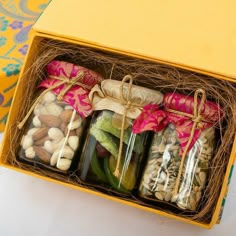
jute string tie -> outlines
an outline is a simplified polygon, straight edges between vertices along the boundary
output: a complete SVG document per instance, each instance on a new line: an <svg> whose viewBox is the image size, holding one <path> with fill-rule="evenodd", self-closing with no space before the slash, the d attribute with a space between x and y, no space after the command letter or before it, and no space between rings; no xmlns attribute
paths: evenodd
<svg viewBox="0 0 236 236"><path fill-rule="evenodd" d="M201 123L203 120L201 114L204 103L206 99L206 95L204 90L202 89L197 89L194 94L194 105L193 115L178 111L170 109L166 109L166 111L167 111L180 115L186 116L191 118L193 122L193 125L191 131L190 136L183 152L181 159L181 161L178 174L173 192L173 195L176 195L178 192L180 184L182 172L184 167L185 160L188 152L189 147L192 142L196 128L201 128ZM198 105L198 99L200 96L200 102Z"/></svg>
<svg viewBox="0 0 236 236"><path fill-rule="evenodd" d="M138 105L139 104L132 103L131 100L131 91L133 83L133 77L130 75L126 75L123 79L121 83L120 90L120 99L119 101L122 105L123 103L124 108L122 120L121 130L119 148L117 160L116 167L113 173L117 178L120 176L120 161L121 163L123 145L124 133L125 121L127 114L128 109L129 109L134 106L137 107ZM124 88L124 83L127 81L129 81L127 94L125 99Z"/></svg>

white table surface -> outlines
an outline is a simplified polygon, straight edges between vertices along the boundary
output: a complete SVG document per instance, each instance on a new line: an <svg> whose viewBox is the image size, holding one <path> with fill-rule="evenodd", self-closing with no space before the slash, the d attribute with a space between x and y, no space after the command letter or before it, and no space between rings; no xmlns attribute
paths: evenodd
<svg viewBox="0 0 236 236"><path fill-rule="evenodd" d="M236 171L234 172L223 216L222 224L215 226L211 231L194 226L172 220L150 213L117 203L95 196L51 183L32 177L21 174L1 167L0 170L0 236L88 236L92 235L99 236L146 236L153 235L168 236L172 235L191 236L224 236L231 236L236 235L235 231L236 227ZM0 141L3 135L0 134Z"/></svg>

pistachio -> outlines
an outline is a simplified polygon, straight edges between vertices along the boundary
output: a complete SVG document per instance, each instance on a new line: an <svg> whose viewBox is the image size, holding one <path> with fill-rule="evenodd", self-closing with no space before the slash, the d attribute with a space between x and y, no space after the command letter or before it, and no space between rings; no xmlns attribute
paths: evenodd
<svg viewBox="0 0 236 236"><path fill-rule="evenodd" d="M188 208L188 204L187 206L186 202L180 201L178 201L177 204L179 208L184 209Z"/></svg>
<svg viewBox="0 0 236 236"><path fill-rule="evenodd" d="M160 172L162 173L157 177L156 181L158 182L156 183L161 183L165 182L166 178L166 174L164 172Z"/></svg>
<svg viewBox="0 0 236 236"><path fill-rule="evenodd" d="M178 195L172 195L171 200L171 202L176 202L178 198Z"/></svg>
<svg viewBox="0 0 236 236"><path fill-rule="evenodd" d="M157 199L162 200L163 200L163 195L159 192L155 192L155 195Z"/></svg>
<svg viewBox="0 0 236 236"><path fill-rule="evenodd" d="M146 182L142 182L142 187L147 188L145 189L150 189L149 183L148 185Z"/></svg>
<svg viewBox="0 0 236 236"><path fill-rule="evenodd" d="M143 181L148 184L150 181L150 175L146 173L144 176Z"/></svg>
<svg viewBox="0 0 236 236"><path fill-rule="evenodd" d="M201 183L205 183L206 179L206 173L205 172L201 172L200 171L199 176Z"/></svg>
<svg viewBox="0 0 236 236"><path fill-rule="evenodd" d="M194 198L190 198L190 206L191 210L196 210L196 200Z"/></svg>
<svg viewBox="0 0 236 236"><path fill-rule="evenodd" d="M165 201L169 202L171 200L172 194L171 192L167 192L164 198Z"/></svg>

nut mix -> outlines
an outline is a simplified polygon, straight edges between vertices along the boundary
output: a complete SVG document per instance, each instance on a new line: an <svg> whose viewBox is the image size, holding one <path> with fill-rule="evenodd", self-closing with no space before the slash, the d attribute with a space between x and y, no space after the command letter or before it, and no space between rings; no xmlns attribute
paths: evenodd
<svg viewBox="0 0 236 236"><path fill-rule="evenodd" d="M96 73L88 69L65 62L59 61L53 61L47 65L47 70L48 74L46 79L42 81L39 87L41 89L40 94L37 98L31 109L33 114L29 111L24 120L20 123L19 128L22 128L27 120L31 117L30 125L22 139L21 144L20 158L34 163L39 163L49 168L64 172L70 169L73 160L81 142L81 138L84 128L87 115L88 117L92 112L91 105L88 98L89 90L97 83L102 82L102 77Z"/></svg>
<svg viewBox="0 0 236 236"><path fill-rule="evenodd" d="M55 166L59 169L65 171L69 169L75 152L79 146L80 138L76 133L78 132L77 130L83 129L84 125L84 120L76 112L71 106L67 106L65 102L58 102L55 95L49 91L43 98L50 97L50 99L42 99L35 108L33 116L33 121L30 128L25 135L22 140L22 147L24 151L24 157L28 159L34 160L38 160L43 163L47 164L53 167Z"/></svg>

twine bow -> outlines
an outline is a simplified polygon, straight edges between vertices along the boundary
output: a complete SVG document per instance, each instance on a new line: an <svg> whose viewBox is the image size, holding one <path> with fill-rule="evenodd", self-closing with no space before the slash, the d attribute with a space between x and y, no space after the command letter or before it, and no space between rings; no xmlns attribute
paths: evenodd
<svg viewBox="0 0 236 236"><path fill-rule="evenodd" d="M130 75L126 75L123 79L120 88L120 103L123 104L124 108L124 110L122 120L121 131L119 147L118 156L115 170L112 174L118 178L120 175L120 164L122 156L123 143L124 135L124 131L125 121L128 109L133 106L137 106L137 104L133 104L131 101L131 91L133 83L133 77ZM129 81L128 89L126 98L125 99L124 92L124 83L127 81Z"/></svg>
<svg viewBox="0 0 236 236"><path fill-rule="evenodd" d="M178 111L170 109L166 109L166 110L176 114L191 117L192 121L194 122L191 131L190 136L182 154L181 161L178 174L173 192L174 195L176 195L178 191L180 183L182 173L184 165L185 159L187 155L188 150L193 139L195 130L197 127L201 127L202 116L201 115L202 110L204 103L206 99L206 95L204 90L202 89L197 89L194 94L194 106L193 115ZM198 97L200 97L200 102L198 106L198 103Z"/></svg>
<svg viewBox="0 0 236 236"><path fill-rule="evenodd" d="M36 106L39 102L44 96L47 92L51 91L56 88L57 88L62 85L66 85L65 86L60 92L57 96L58 100L63 100L63 98L65 95L73 86L78 85L82 87L87 89L91 89L91 87L84 84L78 81L80 80L84 77L85 73L82 71L80 71L74 78L70 79L71 78L66 78L55 76L49 75L50 78L53 78L58 80L59 82L48 88L44 90L34 102L30 109L22 121L18 124L18 128L21 129L23 127L30 116L31 114L34 110Z"/></svg>

